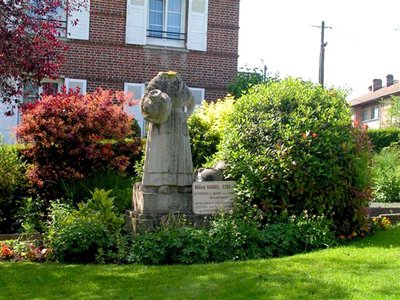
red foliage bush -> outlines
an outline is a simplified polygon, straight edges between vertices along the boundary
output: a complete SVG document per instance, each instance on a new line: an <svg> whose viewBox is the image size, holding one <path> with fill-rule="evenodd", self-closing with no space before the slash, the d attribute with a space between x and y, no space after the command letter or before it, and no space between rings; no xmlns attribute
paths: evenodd
<svg viewBox="0 0 400 300"><path fill-rule="evenodd" d="M17 133L22 142L29 145L23 154L33 163L28 171L28 177L37 187L54 190L59 184L61 180L79 178L83 178L97 170L107 168L125 170L129 163L129 158L124 151L116 151L115 145L124 145L126 137L131 134L132 118L125 113L123 108L127 100L123 93L98 89L94 92L82 96L78 91L66 93L65 88L60 94L44 96L42 100L26 105L22 112L22 123L17 129ZM129 143L136 148L130 150L134 153L140 152L141 143Z"/></svg>

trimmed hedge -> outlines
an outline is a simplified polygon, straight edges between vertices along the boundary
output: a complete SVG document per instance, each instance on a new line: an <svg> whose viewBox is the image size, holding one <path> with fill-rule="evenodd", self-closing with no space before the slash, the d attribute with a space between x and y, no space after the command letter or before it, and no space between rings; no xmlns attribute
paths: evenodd
<svg viewBox="0 0 400 300"><path fill-rule="evenodd" d="M400 128L384 128L382 129L369 129L367 132L373 146L373 150L378 153L385 147L389 146L393 143L400 141Z"/></svg>

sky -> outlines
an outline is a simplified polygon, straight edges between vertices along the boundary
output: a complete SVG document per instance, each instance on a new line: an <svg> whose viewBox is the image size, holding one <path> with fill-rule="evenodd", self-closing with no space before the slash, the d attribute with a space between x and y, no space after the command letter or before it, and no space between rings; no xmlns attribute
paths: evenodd
<svg viewBox="0 0 400 300"><path fill-rule="evenodd" d="M348 101L366 93L374 78L382 79L385 85L387 73L394 75L394 79L400 80L400 0L244 0L240 0L239 67L261 68L265 65L270 74L279 73L280 77L293 76L318 83L319 58L321 38L321 29L312 26L320 26L322 21L333 29L325 29L325 40L328 44L325 49L325 87L333 86L350 90Z"/></svg>

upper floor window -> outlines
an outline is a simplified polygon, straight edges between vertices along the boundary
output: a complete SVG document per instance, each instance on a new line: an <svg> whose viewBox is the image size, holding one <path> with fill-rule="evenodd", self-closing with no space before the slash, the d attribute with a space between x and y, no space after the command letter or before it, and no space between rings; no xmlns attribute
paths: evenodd
<svg viewBox="0 0 400 300"><path fill-rule="evenodd" d="M90 0L60 0L60 5L50 9L45 7L46 4L40 0L28 0L31 7L30 17L45 21L54 22L58 35L61 37L72 39L87 40L89 39L90 13ZM69 9L68 14L66 8L69 4Z"/></svg>
<svg viewBox="0 0 400 300"><path fill-rule="evenodd" d="M67 14L65 10L65 5L66 5L64 1L60 1L60 5L56 5L52 8L48 8L44 7L43 1L37 0L29 0L31 7L30 17L43 21L53 22L58 35L61 37L67 37ZM39 11L42 14L38 14Z"/></svg>
<svg viewBox="0 0 400 300"><path fill-rule="evenodd" d="M148 17L147 42L150 44L182 47L184 46L185 36L184 30L185 26L184 22L185 8L185 1L181 0L150 0L149 3Z"/></svg>
<svg viewBox="0 0 400 300"><path fill-rule="evenodd" d="M127 0L126 44L149 45L154 45L172 47L186 48L191 50L206 51L207 45L208 4L208 0Z"/></svg>

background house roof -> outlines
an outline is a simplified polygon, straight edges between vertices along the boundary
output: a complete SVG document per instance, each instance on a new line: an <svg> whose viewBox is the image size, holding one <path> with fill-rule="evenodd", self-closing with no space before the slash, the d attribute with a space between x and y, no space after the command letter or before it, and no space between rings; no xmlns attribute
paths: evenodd
<svg viewBox="0 0 400 300"><path fill-rule="evenodd" d="M392 95L400 94L400 82L398 81L393 83L393 84L389 86L385 86L374 91L371 91L361 96L350 101L351 105L351 106L355 106L359 105L378 100L382 98L386 98Z"/></svg>

